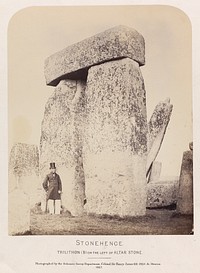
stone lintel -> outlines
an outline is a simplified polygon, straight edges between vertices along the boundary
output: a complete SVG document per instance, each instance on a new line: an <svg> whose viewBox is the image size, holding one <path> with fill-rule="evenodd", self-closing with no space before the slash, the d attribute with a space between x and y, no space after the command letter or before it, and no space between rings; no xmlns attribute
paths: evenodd
<svg viewBox="0 0 200 273"><path fill-rule="evenodd" d="M45 60L45 64L44 71L47 85L56 86L61 79L65 78L77 80L78 79L86 79L88 70L91 66L103 63L112 60L124 58L126 57L134 60L140 64L138 65L145 65L145 46L144 37L135 30L129 27L123 26L117 26L91 37L70 46L52 55Z"/></svg>

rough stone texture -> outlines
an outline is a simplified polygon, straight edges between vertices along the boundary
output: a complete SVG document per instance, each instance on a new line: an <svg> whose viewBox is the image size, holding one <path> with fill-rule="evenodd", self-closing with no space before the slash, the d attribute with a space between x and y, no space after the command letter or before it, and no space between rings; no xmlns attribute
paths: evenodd
<svg viewBox="0 0 200 273"><path fill-rule="evenodd" d="M160 176L162 167L162 163L157 161L154 161L152 164L152 165L149 176L148 181L149 182L154 182L159 181Z"/></svg>
<svg viewBox="0 0 200 273"><path fill-rule="evenodd" d="M145 47L144 38L135 30L131 28L124 26L117 26L94 36L72 45L66 48L61 51L56 53L49 57L45 61L45 72L46 84L56 86L60 80L65 78L72 79L86 79L87 73L88 68L94 65L98 64L115 59L126 57L133 59L141 65L144 65L145 61Z"/></svg>
<svg viewBox="0 0 200 273"><path fill-rule="evenodd" d="M19 188L30 197L30 206L34 206L39 200L38 194L39 182L39 153L37 145L32 145L21 143L16 143L12 148L10 153L9 164L9 192L16 188Z"/></svg>
<svg viewBox="0 0 200 273"><path fill-rule="evenodd" d="M15 189L10 192L9 191L8 214L8 225L9 235L23 234L24 233L30 231L30 205L29 200L30 202L29 196L23 192L21 188L15 188Z"/></svg>
<svg viewBox="0 0 200 273"><path fill-rule="evenodd" d="M62 205L70 211L74 215L79 215L83 213L83 206L85 195L85 185L82 158L82 122L84 110L84 93L85 83L83 82L71 80L62 80L56 88L52 96L51 96L46 104L43 122L42 123L40 146L40 169L42 181L47 173L49 173L49 162L56 162L57 171L61 178L63 188L62 201ZM43 200L45 203L45 196L43 196ZM43 210L45 206L43 203Z"/></svg>
<svg viewBox="0 0 200 273"><path fill-rule="evenodd" d="M155 208L168 206L177 204L177 197L179 182L178 180L174 180L170 181L166 181L152 182L147 184L147 207L150 208Z"/></svg>
<svg viewBox="0 0 200 273"><path fill-rule="evenodd" d="M86 94L86 113L84 137L84 163L87 203L87 213L117 215L124 216L131 215L144 215L146 211L146 178L145 174L146 164L147 142L146 98L143 79L139 67L138 63L126 57L125 59L109 62L90 68L88 75Z"/></svg>
<svg viewBox="0 0 200 273"><path fill-rule="evenodd" d="M147 172L147 176L149 174L150 168L158 153L160 149L170 118L173 106L170 104L170 100L168 98L166 101L162 102L159 103L156 107L152 115L148 124L148 130L147 145L148 149L147 164L146 168Z"/></svg>
<svg viewBox="0 0 200 273"><path fill-rule="evenodd" d="M180 175L179 186L178 196L177 211L178 212L182 214L193 214L193 152L191 151L187 151L183 153L183 157L182 162Z"/></svg>

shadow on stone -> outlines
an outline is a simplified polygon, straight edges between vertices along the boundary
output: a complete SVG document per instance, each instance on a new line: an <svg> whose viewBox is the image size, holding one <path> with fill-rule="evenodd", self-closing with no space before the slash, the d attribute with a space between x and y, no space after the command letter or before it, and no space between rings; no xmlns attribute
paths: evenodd
<svg viewBox="0 0 200 273"><path fill-rule="evenodd" d="M176 204L171 204L171 205L160 207L147 207L147 209L152 210L176 210Z"/></svg>

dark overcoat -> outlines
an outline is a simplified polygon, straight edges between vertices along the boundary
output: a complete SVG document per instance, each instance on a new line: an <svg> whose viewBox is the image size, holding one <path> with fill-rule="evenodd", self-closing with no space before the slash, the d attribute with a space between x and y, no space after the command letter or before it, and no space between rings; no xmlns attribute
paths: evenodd
<svg viewBox="0 0 200 273"><path fill-rule="evenodd" d="M56 200L60 200L61 198L61 194L57 192L60 191L62 191L62 185L60 177L57 173L49 173L45 178L43 183L43 187L47 193L47 200L49 199Z"/></svg>

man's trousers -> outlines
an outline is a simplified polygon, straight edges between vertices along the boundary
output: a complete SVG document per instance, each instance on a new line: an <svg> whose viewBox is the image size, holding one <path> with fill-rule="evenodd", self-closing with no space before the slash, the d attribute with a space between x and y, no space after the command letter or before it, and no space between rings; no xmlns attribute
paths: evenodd
<svg viewBox="0 0 200 273"><path fill-rule="evenodd" d="M48 201L48 205L49 213L52 214L60 214L61 208L61 200L55 200L49 199Z"/></svg>

